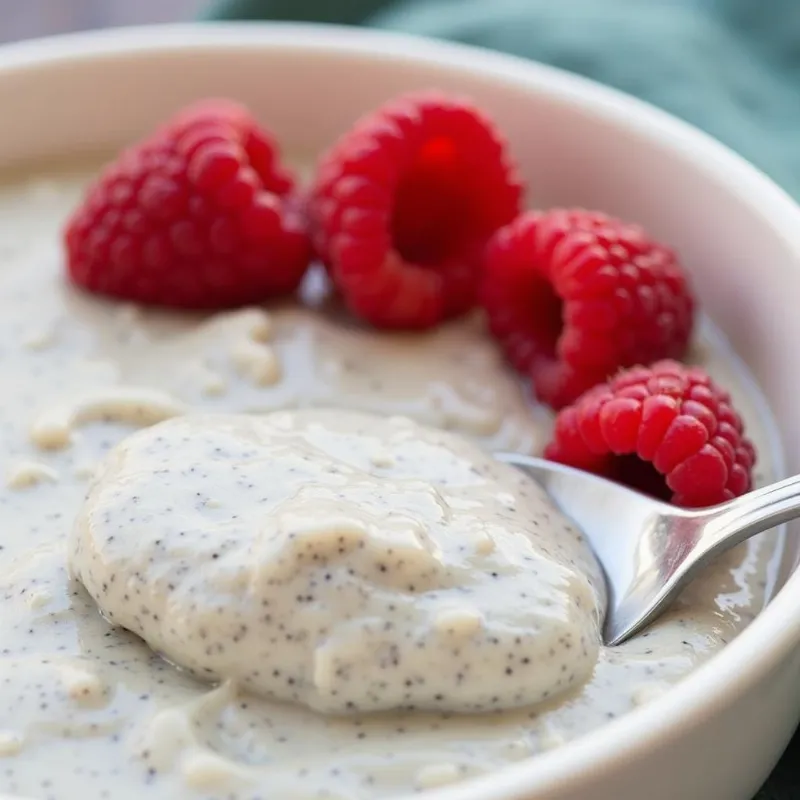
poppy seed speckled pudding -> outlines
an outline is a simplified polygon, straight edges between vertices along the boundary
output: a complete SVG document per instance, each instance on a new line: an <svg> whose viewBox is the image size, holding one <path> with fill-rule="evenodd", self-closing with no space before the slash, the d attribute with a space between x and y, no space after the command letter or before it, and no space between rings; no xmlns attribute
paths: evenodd
<svg viewBox="0 0 800 800"><path fill-rule="evenodd" d="M532 705L585 682L597 662L602 579L585 542L564 519L551 534L557 512L525 476L449 434L419 427L407 420L335 411L307 411L259 416L186 416L125 439L93 487L77 521L72 568L111 622L136 632L155 649L206 679L231 679L256 692L332 713L408 708L468 712Z"/></svg>
<svg viewBox="0 0 800 800"><path fill-rule="evenodd" d="M705 313L708 275L719 256L691 245L664 209L636 217L643 196L627 183L628 202L571 189L575 178L564 158L532 160L520 143L533 124L496 105L477 82L433 71L402 84L376 83L370 100L331 102L331 124L305 137L251 87L240 94L222 76L198 94L178 91L142 125L91 143L114 145L103 158L42 149L5 173L0 186L0 466L0 591L0 792L34 798L255 800L259 798L369 800L417 793L488 800L527 796L576 800L581 773L555 785L483 783L563 757L659 708L742 644L776 588L786 548L778 531L752 539L714 563L652 627L619 647L603 647L600 633L606 600L601 571L583 535L527 476L491 457L497 449L539 454L604 474L685 506L719 502L775 478L783 470L760 385Z"/></svg>

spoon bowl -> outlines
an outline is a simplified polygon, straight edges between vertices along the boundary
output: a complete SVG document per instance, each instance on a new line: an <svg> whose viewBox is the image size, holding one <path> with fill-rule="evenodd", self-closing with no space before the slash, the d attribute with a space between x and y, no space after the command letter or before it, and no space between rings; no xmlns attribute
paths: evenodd
<svg viewBox="0 0 800 800"><path fill-rule="evenodd" d="M510 453L496 453L495 457L524 471L540 484L563 513L572 519L583 532L602 568L606 578L608 602L603 631L604 643L609 646L620 644L643 629L661 615L702 568L720 554L751 537L800 515L800 476L794 476L751 492L720 505L701 509L683 509L647 496L605 478L539 458Z"/></svg>

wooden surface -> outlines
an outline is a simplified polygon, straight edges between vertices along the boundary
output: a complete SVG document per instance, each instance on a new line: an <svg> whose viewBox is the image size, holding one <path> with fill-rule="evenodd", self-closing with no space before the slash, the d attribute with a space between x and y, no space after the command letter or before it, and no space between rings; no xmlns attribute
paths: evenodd
<svg viewBox="0 0 800 800"><path fill-rule="evenodd" d="M190 19L205 5L205 0L0 0L0 43L38 36L112 26L175 21Z"/></svg>

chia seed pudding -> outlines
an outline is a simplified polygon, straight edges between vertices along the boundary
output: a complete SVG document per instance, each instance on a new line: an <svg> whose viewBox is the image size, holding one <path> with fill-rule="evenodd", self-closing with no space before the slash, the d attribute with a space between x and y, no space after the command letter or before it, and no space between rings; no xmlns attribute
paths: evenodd
<svg viewBox="0 0 800 800"><path fill-rule="evenodd" d="M371 800L444 785L561 745L658 696L730 641L763 607L778 554L775 535L760 536L729 553L685 592L678 604L644 634L613 650L601 647L598 630L604 602L597 566L582 538L523 475L490 459L492 449L539 453L549 434L550 416L531 404L475 317L421 335L379 334L354 327L323 307L250 308L203 317L147 311L81 295L63 282L58 232L92 170L10 178L0 192L0 361L4 388L0 419L0 594L0 792L57 800L69 798L253 800L257 798ZM707 327L693 356L731 389L762 455L761 484L772 476L760 407L717 334Z"/></svg>

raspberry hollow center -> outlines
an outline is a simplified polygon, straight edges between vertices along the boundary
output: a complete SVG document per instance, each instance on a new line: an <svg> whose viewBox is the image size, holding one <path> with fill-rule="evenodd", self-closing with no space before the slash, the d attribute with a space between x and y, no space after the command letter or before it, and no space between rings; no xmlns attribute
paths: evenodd
<svg viewBox="0 0 800 800"><path fill-rule="evenodd" d="M555 292L550 282L537 276L532 280L528 290L527 302L532 336L536 343L536 357L548 360L556 359L556 349L564 328L564 319L563 315L564 305L562 300Z"/></svg>
<svg viewBox="0 0 800 800"><path fill-rule="evenodd" d="M391 229L394 246L404 261L430 267L466 257L477 243L481 243L489 237L497 225L492 205L494 193L480 173L468 161L455 140L446 135L427 139L417 152L409 167L400 177L395 193Z"/></svg>
<svg viewBox="0 0 800 800"><path fill-rule="evenodd" d="M651 462L645 461L634 454L613 456L611 459L608 477L623 485L659 500L670 502L673 494L672 490L668 487L665 476L658 472Z"/></svg>

